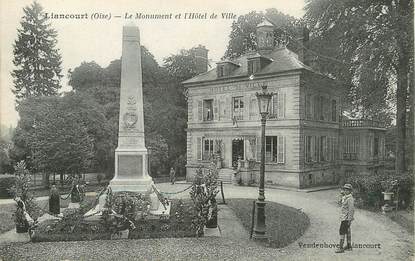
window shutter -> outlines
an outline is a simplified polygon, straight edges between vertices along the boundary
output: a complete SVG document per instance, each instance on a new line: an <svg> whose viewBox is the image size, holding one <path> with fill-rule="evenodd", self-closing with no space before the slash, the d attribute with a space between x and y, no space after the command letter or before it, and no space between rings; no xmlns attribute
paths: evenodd
<svg viewBox="0 0 415 261"><path fill-rule="evenodd" d="M330 121L331 112L331 108L330 99L326 97L325 100L325 112L326 114L325 119L326 121Z"/></svg>
<svg viewBox="0 0 415 261"><path fill-rule="evenodd" d="M201 160L202 158L202 138L200 137L198 137L196 143L196 155L197 160Z"/></svg>
<svg viewBox="0 0 415 261"><path fill-rule="evenodd" d="M332 161L333 160L331 156L332 155L331 150L332 150L331 139L333 139L329 136L328 138L327 136L327 159L328 161Z"/></svg>
<svg viewBox="0 0 415 261"><path fill-rule="evenodd" d="M254 138L250 140L250 144L251 146L250 145L252 152L252 157L253 159L257 159L257 140L258 139Z"/></svg>
<svg viewBox="0 0 415 261"><path fill-rule="evenodd" d="M250 100L250 95L245 93L243 98L244 104L243 119L249 119Z"/></svg>
<svg viewBox="0 0 415 261"><path fill-rule="evenodd" d="M203 121L203 101L198 101L198 107L197 105L198 111L198 119L199 121Z"/></svg>
<svg viewBox="0 0 415 261"><path fill-rule="evenodd" d="M303 104L304 108L303 106L304 110L304 116L303 114L304 119L308 119L308 116L307 116L309 112L308 103L308 99L306 93L304 96L304 106Z"/></svg>
<svg viewBox="0 0 415 261"><path fill-rule="evenodd" d="M278 99L279 95L278 95L279 93L277 92L276 91L272 97L271 104L271 113L269 113L275 116L278 116Z"/></svg>
<svg viewBox="0 0 415 261"><path fill-rule="evenodd" d="M232 105L233 101L232 97L228 97L230 96L226 97L227 104L226 108L228 108L227 117L228 119L232 120L232 116L233 104Z"/></svg>
<svg viewBox="0 0 415 261"><path fill-rule="evenodd" d="M285 92L280 92L278 96L278 118L284 118L285 116Z"/></svg>
<svg viewBox="0 0 415 261"><path fill-rule="evenodd" d="M283 136L278 136L278 142L277 147L278 145L277 158L277 163L284 163L285 161L285 137Z"/></svg>
<svg viewBox="0 0 415 261"><path fill-rule="evenodd" d="M253 94L252 94L248 97L250 97L249 106L249 119L254 119L254 108L255 110L254 105Z"/></svg>
<svg viewBox="0 0 415 261"><path fill-rule="evenodd" d="M256 152L257 156L256 158L259 162L261 159L261 142L262 144L261 138L257 138L257 144L256 146L257 150Z"/></svg>
<svg viewBox="0 0 415 261"><path fill-rule="evenodd" d="M213 102L213 120L219 120L219 107L218 100L216 97Z"/></svg>
<svg viewBox="0 0 415 261"><path fill-rule="evenodd" d="M326 121L331 121L331 116L332 112L331 114L332 110L331 101L330 97L326 99Z"/></svg>
<svg viewBox="0 0 415 261"><path fill-rule="evenodd" d="M324 160L327 161L328 161L328 152L327 154L328 150L328 138L330 138L326 136L324 140L325 141L324 146Z"/></svg>
<svg viewBox="0 0 415 261"><path fill-rule="evenodd" d="M303 151L303 155L304 159L303 162L307 162L307 136L303 136L303 147L304 145Z"/></svg>

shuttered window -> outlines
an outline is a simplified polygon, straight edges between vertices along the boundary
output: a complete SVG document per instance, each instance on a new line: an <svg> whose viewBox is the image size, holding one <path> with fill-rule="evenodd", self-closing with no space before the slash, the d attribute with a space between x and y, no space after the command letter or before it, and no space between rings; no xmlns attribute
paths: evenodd
<svg viewBox="0 0 415 261"><path fill-rule="evenodd" d="M234 119L239 120L243 120L244 108L245 107L244 102L243 96L239 96L241 97L234 97L233 100L233 115Z"/></svg>
<svg viewBox="0 0 415 261"><path fill-rule="evenodd" d="M265 158L266 162L286 163L285 162L285 137L281 136L268 136L266 137L265 148Z"/></svg>

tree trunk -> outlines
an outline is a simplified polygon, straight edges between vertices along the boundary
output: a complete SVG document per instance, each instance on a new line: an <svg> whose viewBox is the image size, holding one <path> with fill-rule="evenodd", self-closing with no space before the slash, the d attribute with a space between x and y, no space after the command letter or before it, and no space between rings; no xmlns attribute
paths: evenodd
<svg viewBox="0 0 415 261"><path fill-rule="evenodd" d="M406 171L406 114L407 104L408 72L409 63L408 58L404 51L401 51L401 55L399 59L399 63L397 71L397 78L398 78L396 95L397 99L396 124L396 154L395 171L399 174Z"/></svg>
<svg viewBox="0 0 415 261"><path fill-rule="evenodd" d="M403 0L398 2L397 9L397 25L399 30L397 30L398 34L396 36L398 48L397 85L396 95L397 99L396 124L397 135L396 144L396 154L395 171L399 174L404 172L407 170L406 157L406 145L407 141L406 137L407 125L406 117L407 113L408 89L408 79L411 51L413 47L412 43L413 39L411 35L413 31L413 7L408 0Z"/></svg>
<svg viewBox="0 0 415 261"><path fill-rule="evenodd" d="M46 188L49 188L50 184L49 179L50 178L50 174L48 173L44 173L44 184Z"/></svg>
<svg viewBox="0 0 415 261"><path fill-rule="evenodd" d="M408 102L409 110L408 117L407 138L408 138L407 147L408 161L407 166L410 171L414 171L414 165L415 161L414 156L415 156L414 152L415 144L415 135L414 131L415 117L414 111L415 107L415 100L414 79L414 74L413 69L412 69L409 75L409 97Z"/></svg>
<svg viewBox="0 0 415 261"><path fill-rule="evenodd" d="M60 173L60 184L62 188L64 184L64 182L63 184L64 178L64 177L62 173Z"/></svg>

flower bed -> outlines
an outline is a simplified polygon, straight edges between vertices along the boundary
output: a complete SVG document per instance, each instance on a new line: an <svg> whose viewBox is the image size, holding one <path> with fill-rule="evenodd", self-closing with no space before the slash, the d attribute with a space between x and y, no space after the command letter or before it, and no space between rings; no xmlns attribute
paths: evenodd
<svg viewBox="0 0 415 261"><path fill-rule="evenodd" d="M34 229L34 233L31 238L32 242L76 241L95 240L110 240L113 233L102 220L91 220L83 219L81 213L72 213L65 218L59 221L55 220L50 220L42 222ZM173 200L171 203L171 215L169 219L147 217L143 219L134 222L135 228L130 230L128 238L131 239L154 238L177 237L196 237L196 229L193 228L192 221L195 212L190 201Z"/></svg>

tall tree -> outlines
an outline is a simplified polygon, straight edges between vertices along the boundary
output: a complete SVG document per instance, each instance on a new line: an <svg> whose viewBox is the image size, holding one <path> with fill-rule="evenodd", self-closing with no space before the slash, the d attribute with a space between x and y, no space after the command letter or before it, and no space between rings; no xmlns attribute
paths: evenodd
<svg viewBox="0 0 415 261"><path fill-rule="evenodd" d="M14 80L14 89L12 90L16 97L17 103L28 97L39 96L47 96L56 95L60 89L61 69L61 57L56 46L57 42L57 32L51 26L44 14L42 7L35 1L30 6L23 8L24 14L21 21L21 27L18 31L18 37L14 44L14 57L13 62L16 68L12 73Z"/></svg>
<svg viewBox="0 0 415 261"><path fill-rule="evenodd" d="M325 59L326 67L328 71L342 79L347 79L358 104L363 108L363 112L368 112L372 106L381 103L388 93L396 90L396 133L397 137L396 148L396 171L401 172L406 170L406 121L408 90L410 86L407 76L411 73L413 61L413 0L389 0L385 1L371 0L362 1L358 0L339 1L327 0L307 0L305 18L311 27L313 36L327 43L330 39L334 40L331 45L321 45L317 52L321 54L329 52L334 55L329 59Z"/></svg>
<svg viewBox="0 0 415 261"><path fill-rule="evenodd" d="M108 144L106 132L106 121L103 114L93 102L78 95L68 95L64 97L35 97L23 100L18 106L20 119L16 130L16 134L13 138L14 145L12 157L16 161L24 159L29 163L29 168L48 173L58 173L62 175L68 173L80 173L101 164L106 161L105 155L101 157L101 151Z"/></svg>

